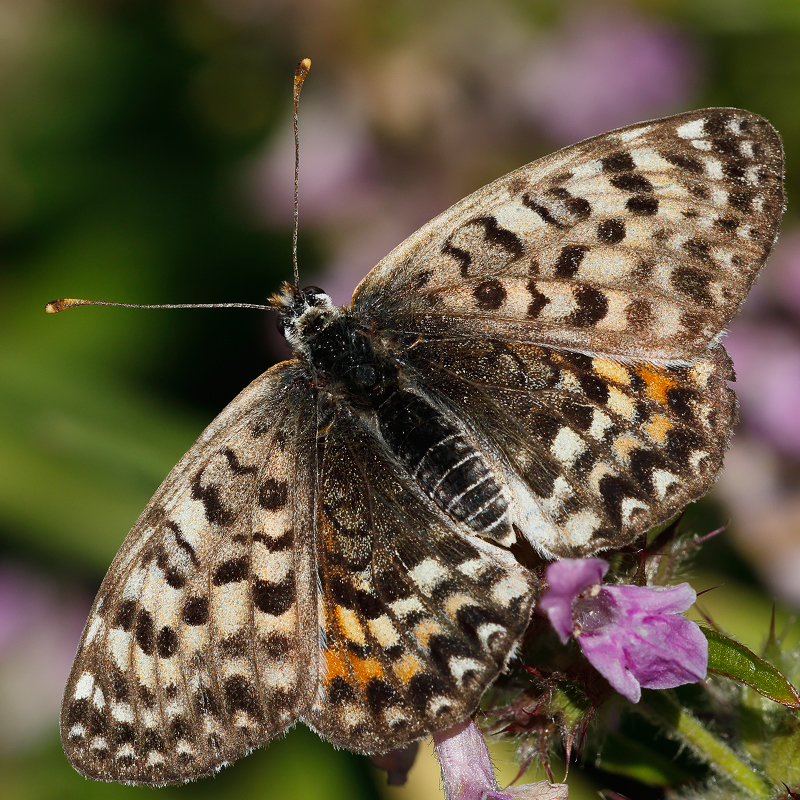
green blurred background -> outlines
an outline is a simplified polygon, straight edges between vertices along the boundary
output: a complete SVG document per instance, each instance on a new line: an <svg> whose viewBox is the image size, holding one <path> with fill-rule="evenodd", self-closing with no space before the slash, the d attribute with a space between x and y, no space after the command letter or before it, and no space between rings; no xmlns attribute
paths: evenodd
<svg viewBox="0 0 800 800"><path fill-rule="evenodd" d="M134 302L261 302L291 275L291 77L301 56L315 61L301 104L301 283L319 283L343 304L366 271L417 226L487 181L558 147L620 125L706 105L734 105L764 114L782 132L787 150L789 208L778 250L727 340L737 364L743 418L723 477L713 496L691 510L698 531L731 520L729 531L709 544L697 565L696 589L725 584L702 599L705 609L750 645L759 646L776 595L781 619L800 606L800 240L793 203L800 178L800 3L795 0L657 0L637 3L500 0L382 0L0 0L0 798L132 797L151 791L87 782L71 770L59 749L57 719L62 687L94 592L120 543L160 481L213 416L250 381L285 353L270 316L256 311L135 311L97 307L46 317L44 302L64 295ZM200 797L367 798L436 798L439 780L427 747L405 790L386 790L366 759L334 750L303 728L211 779L161 793ZM592 795L591 781L574 770L575 797Z"/></svg>

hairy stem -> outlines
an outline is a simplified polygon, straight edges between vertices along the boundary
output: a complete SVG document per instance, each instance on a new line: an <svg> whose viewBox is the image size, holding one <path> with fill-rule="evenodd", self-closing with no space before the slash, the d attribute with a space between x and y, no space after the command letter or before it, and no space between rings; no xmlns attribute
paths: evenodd
<svg viewBox="0 0 800 800"><path fill-rule="evenodd" d="M767 800L775 795L775 787L738 756L731 748L710 731L678 702L673 693L664 691L650 691L642 699L642 710L668 731L678 736L696 755L709 764L716 773L739 785L755 797Z"/></svg>

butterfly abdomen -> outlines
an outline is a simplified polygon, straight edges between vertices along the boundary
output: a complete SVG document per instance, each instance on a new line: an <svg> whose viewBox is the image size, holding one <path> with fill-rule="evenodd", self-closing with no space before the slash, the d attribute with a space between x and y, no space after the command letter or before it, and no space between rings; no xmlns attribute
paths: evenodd
<svg viewBox="0 0 800 800"><path fill-rule="evenodd" d="M326 391L334 407L349 406L355 411L375 411L381 433L390 448L428 496L452 517L478 532L502 540L511 534L507 499L482 454L460 428L421 396L401 388L398 363L374 346L366 325L358 318L340 310L330 314L324 326L305 339L309 358L318 374L325 376Z"/></svg>
<svg viewBox="0 0 800 800"><path fill-rule="evenodd" d="M386 441L426 494L450 515L479 533L491 534L492 538L503 539L509 532L508 501L481 453L459 428L422 397L409 391L398 389L388 395L377 409L380 429Z"/></svg>

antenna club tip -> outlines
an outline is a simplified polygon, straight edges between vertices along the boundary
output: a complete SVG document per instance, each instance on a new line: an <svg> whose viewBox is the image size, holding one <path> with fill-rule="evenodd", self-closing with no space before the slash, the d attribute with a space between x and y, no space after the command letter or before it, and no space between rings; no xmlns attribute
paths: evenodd
<svg viewBox="0 0 800 800"><path fill-rule="evenodd" d="M63 298L48 302L44 310L49 314L55 314L68 308L75 306L86 304L86 301L79 299L73 299Z"/></svg>
<svg viewBox="0 0 800 800"><path fill-rule="evenodd" d="M294 80L296 89L299 90L311 67L311 59L306 57L300 61L295 72L295 78Z"/></svg>

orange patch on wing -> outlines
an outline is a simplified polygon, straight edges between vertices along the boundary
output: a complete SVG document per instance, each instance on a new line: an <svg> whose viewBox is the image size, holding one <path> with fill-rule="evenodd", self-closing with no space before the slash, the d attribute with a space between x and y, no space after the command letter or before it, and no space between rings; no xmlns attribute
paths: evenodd
<svg viewBox="0 0 800 800"><path fill-rule="evenodd" d="M631 450L639 446L639 442L636 438L629 436L621 436L613 442L613 447L620 459L625 459Z"/></svg>
<svg viewBox="0 0 800 800"><path fill-rule="evenodd" d="M649 397L657 403L661 405L666 405L667 399L667 392L676 386L676 382L666 375L662 373L653 371L646 368L640 368L636 370L638 375L646 384L646 392Z"/></svg>
<svg viewBox="0 0 800 800"><path fill-rule="evenodd" d="M406 653L402 658L397 661L393 667L395 674L406 684L415 675L422 671L423 667L422 663L417 657L410 653Z"/></svg>
<svg viewBox="0 0 800 800"><path fill-rule="evenodd" d="M615 361L609 359L593 358L592 363L592 368L598 375L621 385L626 386L630 385L631 379L627 368Z"/></svg>
<svg viewBox="0 0 800 800"><path fill-rule="evenodd" d="M366 684L373 678L382 677L384 673L382 666L376 659L360 659L353 655L350 660L352 670L357 681L361 684Z"/></svg>
<svg viewBox="0 0 800 800"><path fill-rule="evenodd" d="M441 626L437 623L431 620L424 620L414 627L414 635L421 646L426 647L428 646L429 639L434 635L441 632Z"/></svg>
<svg viewBox="0 0 800 800"><path fill-rule="evenodd" d="M445 612L449 618L455 621L458 610L465 605L471 604L474 600L470 596L462 593L459 593L448 597L444 604L444 608Z"/></svg>
<svg viewBox="0 0 800 800"><path fill-rule="evenodd" d="M642 428L648 436L659 444L664 444L668 432L673 426L668 418L659 414L655 414L648 422L642 425Z"/></svg>
<svg viewBox="0 0 800 800"><path fill-rule="evenodd" d="M348 677L349 675L347 664L337 650L327 649L324 651L325 669L325 677L326 683L336 677Z"/></svg>

